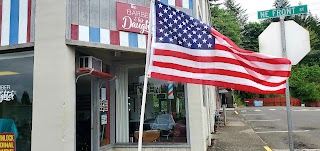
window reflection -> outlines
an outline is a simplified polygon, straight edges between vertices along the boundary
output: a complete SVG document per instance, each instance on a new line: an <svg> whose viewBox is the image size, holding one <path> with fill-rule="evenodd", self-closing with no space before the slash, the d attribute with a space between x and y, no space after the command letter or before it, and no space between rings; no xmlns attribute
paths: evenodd
<svg viewBox="0 0 320 151"><path fill-rule="evenodd" d="M21 53L1 54L0 61L0 134L7 133L13 133L15 138L17 151L31 151L31 139L32 117L33 83L33 52L23 52Z"/></svg>
<svg viewBox="0 0 320 151"><path fill-rule="evenodd" d="M184 85L180 83L176 83L155 79L148 79L148 86L146 104L144 124L144 132L143 143L186 143L187 141L186 119L185 108ZM128 101L129 109L129 124L130 142L135 143L138 141L138 135L142 97L142 93L144 76L144 68L132 68L128 70L129 74L128 81L129 103Z"/></svg>

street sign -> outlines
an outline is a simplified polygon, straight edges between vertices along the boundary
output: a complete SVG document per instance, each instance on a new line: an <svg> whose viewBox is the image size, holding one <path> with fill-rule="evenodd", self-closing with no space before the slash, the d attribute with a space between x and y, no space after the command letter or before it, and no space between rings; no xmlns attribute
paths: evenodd
<svg viewBox="0 0 320 151"><path fill-rule="evenodd" d="M299 63L299 61L303 59L310 51L310 43L309 32L294 21L285 21L285 30L286 48L287 58L292 61L292 65L295 65ZM282 52L282 48L280 27L280 23L278 22L272 22L259 36L259 52L265 54L274 56L279 57L283 57Z"/></svg>
<svg viewBox="0 0 320 151"><path fill-rule="evenodd" d="M308 11L307 5L302 5L298 6L290 7L279 9L274 9L270 10L258 11L258 19L275 18L279 17L285 15L283 16L288 16L302 14L306 14Z"/></svg>

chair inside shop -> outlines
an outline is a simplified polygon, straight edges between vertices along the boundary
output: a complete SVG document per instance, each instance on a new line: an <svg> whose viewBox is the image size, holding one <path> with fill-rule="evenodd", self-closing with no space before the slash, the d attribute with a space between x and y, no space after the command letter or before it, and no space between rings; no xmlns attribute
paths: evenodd
<svg viewBox="0 0 320 151"><path fill-rule="evenodd" d="M160 116L159 114L155 120L155 122L150 124L151 129L154 130L160 130L161 132L161 136L166 138L166 141L168 141L170 136L171 136L173 128L174 128L175 124L175 122L172 115L170 114L160 114Z"/></svg>

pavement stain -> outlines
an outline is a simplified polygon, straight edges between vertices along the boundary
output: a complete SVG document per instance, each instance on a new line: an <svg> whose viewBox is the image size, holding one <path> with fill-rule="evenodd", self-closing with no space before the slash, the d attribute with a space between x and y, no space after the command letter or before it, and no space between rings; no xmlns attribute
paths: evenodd
<svg viewBox="0 0 320 151"><path fill-rule="evenodd" d="M273 126L259 126L260 129L275 129L277 127Z"/></svg>
<svg viewBox="0 0 320 151"><path fill-rule="evenodd" d="M255 134L255 131L251 129L247 129L247 130L240 131L240 133L251 133Z"/></svg>
<svg viewBox="0 0 320 151"><path fill-rule="evenodd" d="M227 126L244 126L246 125L242 122L238 121L228 121L227 124Z"/></svg>
<svg viewBox="0 0 320 151"><path fill-rule="evenodd" d="M319 128L309 127L299 127L300 130L320 130Z"/></svg>
<svg viewBox="0 0 320 151"><path fill-rule="evenodd" d="M317 146L314 144L308 144L304 142L298 141L297 140L299 140L299 137L297 136L292 137L295 139L293 142L295 150L296 149L300 149L304 150L311 149L317 149ZM286 142L288 142L288 138L286 137L282 139Z"/></svg>
<svg viewBox="0 0 320 151"><path fill-rule="evenodd" d="M294 148L297 149L316 149L314 145L310 144L306 144L302 142L296 141L294 141Z"/></svg>

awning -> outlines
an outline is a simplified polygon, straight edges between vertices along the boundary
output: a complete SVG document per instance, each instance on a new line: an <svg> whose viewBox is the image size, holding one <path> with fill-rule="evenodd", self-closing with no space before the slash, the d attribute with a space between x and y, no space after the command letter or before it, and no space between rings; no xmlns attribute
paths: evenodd
<svg viewBox="0 0 320 151"><path fill-rule="evenodd" d="M112 78L114 77L110 74L103 72L95 70L93 70L90 68L78 68L77 71L77 73L85 74L89 74L90 73L92 75L102 78Z"/></svg>

